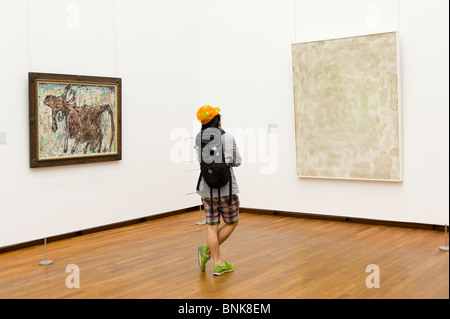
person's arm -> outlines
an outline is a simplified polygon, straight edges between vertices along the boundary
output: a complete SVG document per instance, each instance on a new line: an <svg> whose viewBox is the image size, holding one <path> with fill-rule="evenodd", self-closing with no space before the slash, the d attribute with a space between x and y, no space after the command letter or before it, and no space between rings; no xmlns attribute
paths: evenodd
<svg viewBox="0 0 450 319"><path fill-rule="evenodd" d="M242 158L236 144L235 140L232 135L228 134L227 133L227 138L224 140L225 162L229 164L229 165L233 167L237 167L241 165L242 161Z"/></svg>
<svg viewBox="0 0 450 319"><path fill-rule="evenodd" d="M194 144L194 148L196 151L198 163L199 162L201 161L201 149L200 144L201 146L200 135L201 137L200 133L196 136Z"/></svg>

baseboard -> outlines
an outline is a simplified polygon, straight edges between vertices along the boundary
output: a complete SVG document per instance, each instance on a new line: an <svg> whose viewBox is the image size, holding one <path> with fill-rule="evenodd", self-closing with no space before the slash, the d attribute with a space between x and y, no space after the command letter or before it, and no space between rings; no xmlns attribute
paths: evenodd
<svg viewBox="0 0 450 319"><path fill-rule="evenodd" d="M333 221L346 222L368 224L399 227L408 228L425 229L442 231L446 230L444 225L437 225L420 223L393 221L370 219L352 217L348 217L329 215L315 214L311 213L293 212L249 208L240 208L240 212L247 213L263 214L283 216L292 217L314 219L329 220Z"/></svg>
<svg viewBox="0 0 450 319"><path fill-rule="evenodd" d="M53 236L47 238L47 243L61 240L84 235L112 229L127 226L152 220L171 216L184 213L191 212L195 210L198 210L199 206L196 206L187 208L163 213L153 215L120 222L105 225L86 229ZM15 244L3 247L0 247L0 254L6 252L43 244L45 238L41 238L36 240Z"/></svg>

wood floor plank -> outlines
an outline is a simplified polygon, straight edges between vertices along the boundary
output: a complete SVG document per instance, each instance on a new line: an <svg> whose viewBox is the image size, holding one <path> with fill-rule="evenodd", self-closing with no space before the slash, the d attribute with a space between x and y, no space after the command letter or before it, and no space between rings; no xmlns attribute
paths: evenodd
<svg viewBox="0 0 450 319"><path fill-rule="evenodd" d="M416 229L280 216L242 213L239 225L228 241L221 246L222 257L236 267L234 272L216 277L212 275L212 262L208 263L206 272L200 272L196 256L198 242L205 242L206 227L194 224L199 220L197 211L53 242L48 244L48 258L54 260L54 264L42 267L37 263L44 259L43 246L35 246L0 254L0 298L212 298L281 298L285 299L310 298L332 299L369 298L380 298L449 299L449 254L438 250L444 240L442 231ZM380 288L367 288L365 282L368 274L365 267L370 264L377 264L380 270ZM70 264L76 264L80 270L80 288L67 288L65 284L67 276L66 267Z"/></svg>

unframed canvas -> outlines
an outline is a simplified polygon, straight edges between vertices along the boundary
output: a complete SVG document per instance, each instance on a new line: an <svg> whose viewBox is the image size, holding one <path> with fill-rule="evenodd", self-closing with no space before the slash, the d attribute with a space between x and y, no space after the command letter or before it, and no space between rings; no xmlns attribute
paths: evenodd
<svg viewBox="0 0 450 319"><path fill-rule="evenodd" d="M402 165L401 130L398 36L396 31L378 34L295 44L292 45L294 102L296 138L297 172L298 177L313 178L354 179L401 182L403 178Z"/></svg>

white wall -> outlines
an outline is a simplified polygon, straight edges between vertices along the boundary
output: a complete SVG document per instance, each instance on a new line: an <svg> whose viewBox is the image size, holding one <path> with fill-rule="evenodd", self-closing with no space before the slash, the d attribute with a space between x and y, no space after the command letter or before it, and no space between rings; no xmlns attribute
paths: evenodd
<svg viewBox="0 0 450 319"><path fill-rule="evenodd" d="M199 198L195 195L185 195L184 166L171 162L170 150L174 143L170 138L173 127L180 127L191 131L200 92L198 41L198 5L196 1L173 0L169 1L57 0L0 0L0 132L7 133L7 144L0 145L0 247L44 237L199 205ZM28 71L37 72L122 77L123 145L123 160L115 162L32 169L29 167L28 108Z"/></svg>
<svg viewBox="0 0 450 319"><path fill-rule="evenodd" d="M0 0L0 132L7 133L7 144L0 144L0 247L35 239L193 206L199 203L198 195L186 195L195 179L195 173L186 173L184 169L194 167L173 159L173 154L183 154L184 139L193 135L198 127L194 117L198 106L206 104L222 107L224 127L235 134L246 161L236 172L240 186L242 207L247 207L434 224L448 223L449 192L448 2L440 0L342 0L336 1L276 0L155 0L151 1L87 0ZM291 62L291 43L388 31L400 31L402 70L404 183L301 179L296 177ZM28 112L28 90L27 75L28 71L122 77L123 84L123 161L34 169L29 169ZM269 124L279 125L270 135ZM184 154L184 160L192 160L191 154Z"/></svg>
<svg viewBox="0 0 450 319"><path fill-rule="evenodd" d="M403 0L399 1L383 0L324 0L314 1L304 0L282 1L269 0L223 1L200 0L200 51L202 91L200 102L222 107L223 113L222 123L225 127L242 135L248 139L252 130L264 132L269 124L278 124L278 168L274 174L261 174L263 168L268 166L259 149L241 143L244 155L252 159L236 170L241 190L241 205L247 207L386 220L438 224L448 223L449 203L449 98L448 1ZM360 181L301 179L296 177L291 65L291 43L390 31L398 30L400 34L402 81L403 117L404 183ZM268 135L260 134L256 139L265 139Z"/></svg>

